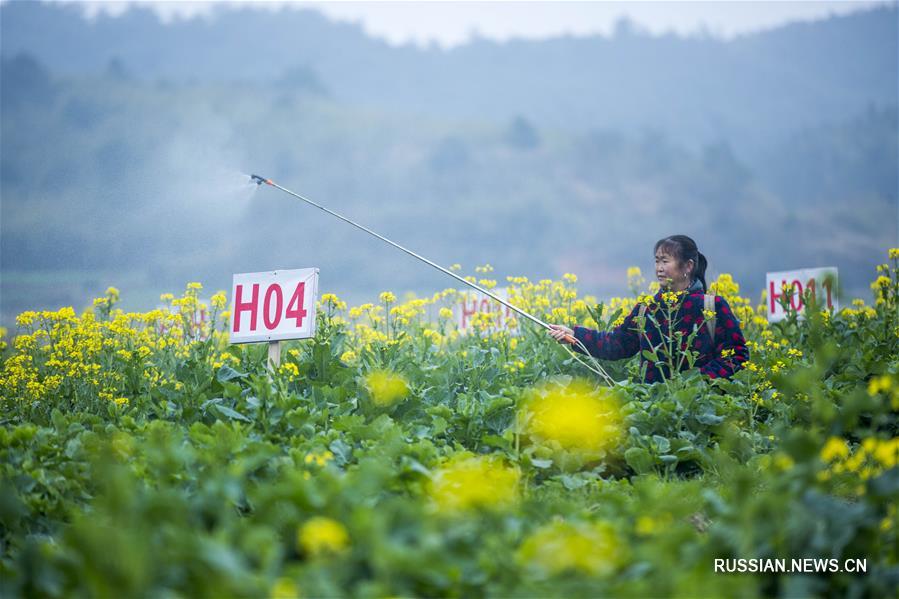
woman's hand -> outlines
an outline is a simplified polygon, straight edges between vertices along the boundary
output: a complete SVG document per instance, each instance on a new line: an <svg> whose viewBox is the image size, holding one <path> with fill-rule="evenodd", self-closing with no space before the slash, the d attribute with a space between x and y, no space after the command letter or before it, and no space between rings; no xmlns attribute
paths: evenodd
<svg viewBox="0 0 899 599"><path fill-rule="evenodd" d="M571 328L561 325L549 324L550 329L547 331L550 336L560 343L567 343L571 344L574 343L574 333Z"/></svg>

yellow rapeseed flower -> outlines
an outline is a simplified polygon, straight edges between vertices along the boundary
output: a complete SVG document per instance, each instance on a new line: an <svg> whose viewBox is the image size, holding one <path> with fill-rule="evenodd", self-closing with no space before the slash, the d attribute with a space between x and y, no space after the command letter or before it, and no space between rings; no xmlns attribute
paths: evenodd
<svg viewBox="0 0 899 599"><path fill-rule="evenodd" d="M880 275L870 286L872 290L876 292L876 291L887 288L891 285L891 280L888 276Z"/></svg>
<svg viewBox="0 0 899 599"><path fill-rule="evenodd" d="M315 464L320 467L324 467L329 461L333 460L333 453L327 449L322 454L313 453L307 454L304 459L304 463L308 465Z"/></svg>
<svg viewBox="0 0 899 599"><path fill-rule="evenodd" d="M899 438L894 438L890 440L880 440L871 453L884 469L889 469L897 466L897 458L899 458Z"/></svg>
<svg viewBox="0 0 899 599"><path fill-rule="evenodd" d="M672 523L672 517L670 513L664 513L654 516L642 515L638 518L635 524L635 530L639 536L650 536L666 529Z"/></svg>
<svg viewBox="0 0 899 599"><path fill-rule="evenodd" d="M895 260L899 260L899 248L890 248L888 251L889 258Z"/></svg>
<svg viewBox="0 0 899 599"><path fill-rule="evenodd" d="M290 377L295 378L299 376L299 371L297 365L291 362L283 363L278 370L279 374Z"/></svg>
<svg viewBox="0 0 899 599"><path fill-rule="evenodd" d="M297 535L298 546L306 553L312 556L319 556L343 552L349 546L349 536L345 527L339 522L333 519L325 517L314 517L303 524L299 529Z"/></svg>
<svg viewBox="0 0 899 599"><path fill-rule="evenodd" d="M500 459L492 456L477 456L464 453L457 455L435 471L428 487L428 494L437 510L451 512L482 507L489 508L509 505L518 501L518 486L520 478L519 468L504 465Z"/></svg>
<svg viewBox="0 0 899 599"><path fill-rule="evenodd" d="M380 407L388 407L403 399L409 392L408 384L405 378L398 374L383 370L375 370L365 377L365 384L368 389L374 404Z"/></svg>
<svg viewBox="0 0 899 599"><path fill-rule="evenodd" d="M594 454L602 451L617 441L621 433L621 419L618 409L618 403L608 390L595 388L583 381L574 381L566 385L552 384L537 390L537 394L525 407L529 435L539 442L557 444L564 450L580 453Z"/></svg>
<svg viewBox="0 0 899 599"><path fill-rule="evenodd" d="M645 282L645 280L639 267L634 266L627 268L627 284L630 291L634 294L639 294Z"/></svg>
<svg viewBox="0 0 899 599"><path fill-rule="evenodd" d="M227 299L225 291L219 291L210 298L210 302L213 307L217 310L221 310L227 303Z"/></svg>
<svg viewBox="0 0 899 599"><path fill-rule="evenodd" d="M677 303L683 293L684 292L665 291L667 292L663 292L662 297L663 301L664 301L670 305Z"/></svg>
<svg viewBox="0 0 899 599"><path fill-rule="evenodd" d="M299 590L296 584L291 578L281 577L275 581L270 591L269 599L297 599L301 596Z"/></svg>
<svg viewBox="0 0 899 599"><path fill-rule="evenodd" d="M556 521L541 527L524 541L516 555L517 559L522 565L543 576L557 575L566 572L578 572L592 576L603 576L614 572L624 558L626 546L621 541L611 524L606 522L588 523L571 523L563 521Z"/></svg>
<svg viewBox="0 0 899 599"><path fill-rule="evenodd" d="M379 296L379 300L384 303L392 303L396 301L396 297L393 293L389 291L384 291Z"/></svg>
<svg viewBox="0 0 899 599"><path fill-rule="evenodd" d="M652 304L653 300L653 296L648 294L640 294L637 298L637 303L642 304L648 306Z"/></svg>
<svg viewBox="0 0 899 599"><path fill-rule="evenodd" d="M847 443L844 439L837 437L830 437L825 444L820 453L821 460L828 463L847 458L849 455L849 448Z"/></svg>
<svg viewBox="0 0 899 599"><path fill-rule="evenodd" d="M354 362L357 358L357 354L351 350L349 350L340 355L340 360L345 363L350 363Z"/></svg>
<svg viewBox="0 0 899 599"><path fill-rule="evenodd" d="M876 395L882 391L889 391L893 385L893 379L888 375L879 375L871 378L868 384L868 393L872 396Z"/></svg>

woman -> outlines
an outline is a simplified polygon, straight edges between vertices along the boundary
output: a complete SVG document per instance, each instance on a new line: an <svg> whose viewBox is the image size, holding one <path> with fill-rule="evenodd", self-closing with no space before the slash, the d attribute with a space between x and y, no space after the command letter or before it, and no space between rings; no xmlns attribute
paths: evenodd
<svg viewBox="0 0 899 599"><path fill-rule="evenodd" d="M645 382L658 382L670 378L671 365L682 370L690 366L684 355L689 337L695 331L689 346L697 355L693 365L710 378L729 377L742 368L749 355L739 324L725 300L717 296L706 295L705 273L707 261L692 239L683 235L675 235L659 240L655 245L655 269L661 288L649 304L638 303L621 325L608 332L601 332L578 326L572 329L561 325L551 325L549 333L556 341L571 343L571 336L580 341L594 357L611 360L627 358L640 353ZM669 314L673 323L673 336L668 319ZM669 346L674 348L671 356L667 355ZM583 352L577 345L572 345L576 351ZM680 347L671 345L673 339ZM679 343L677 331L682 333ZM652 360L646 356L655 353Z"/></svg>

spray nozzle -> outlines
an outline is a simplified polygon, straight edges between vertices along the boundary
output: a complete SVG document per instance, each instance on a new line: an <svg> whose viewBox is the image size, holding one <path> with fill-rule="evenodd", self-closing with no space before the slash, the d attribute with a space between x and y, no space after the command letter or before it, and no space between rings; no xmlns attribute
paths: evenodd
<svg viewBox="0 0 899 599"><path fill-rule="evenodd" d="M260 176L253 174L250 177L251 181L255 182L258 185L256 186L261 185L264 183L269 183L271 182L267 179L263 178Z"/></svg>

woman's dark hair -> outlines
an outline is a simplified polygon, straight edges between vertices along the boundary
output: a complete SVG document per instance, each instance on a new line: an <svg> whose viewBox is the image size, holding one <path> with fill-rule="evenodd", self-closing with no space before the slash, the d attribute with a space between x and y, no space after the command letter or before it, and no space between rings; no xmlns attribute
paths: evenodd
<svg viewBox="0 0 899 599"><path fill-rule="evenodd" d="M707 266L707 259L703 254L699 252L695 241L689 237L684 235L674 235L662 239L656 242L653 253L657 253L660 249L674 258L679 262L683 264L690 260L694 261L694 268L692 274L694 280L698 279L701 283L704 291L708 288L705 278L705 274Z"/></svg>

